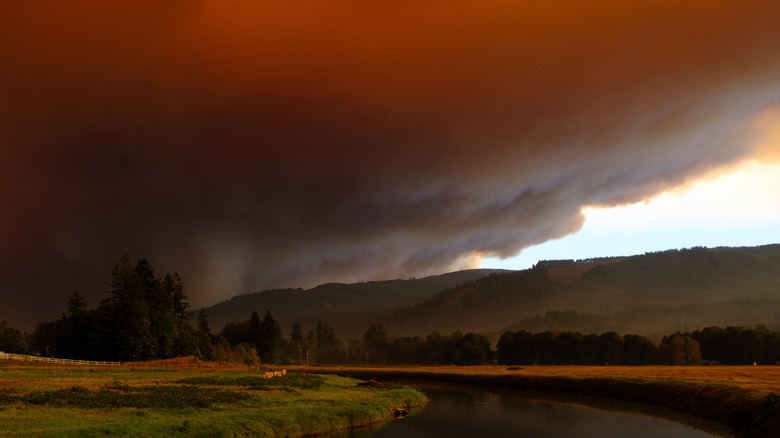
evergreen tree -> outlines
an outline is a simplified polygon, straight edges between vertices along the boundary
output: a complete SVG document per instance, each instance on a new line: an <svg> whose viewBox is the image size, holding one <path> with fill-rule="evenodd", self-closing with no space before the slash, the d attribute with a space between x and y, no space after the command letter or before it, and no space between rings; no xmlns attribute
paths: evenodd
<svg viewBox="0 0 780 438"><path fill-rule="evenodd" d="M208 318L208 314L205 307L200 310L198 314L197 325L198 329L211 336L211 331L209 325Z"/></svg>
<svg viewBox="0 0 780 438"><path fill-rule="evenodd" d="M67 312L58 319L55 323L55 341L57 356L63 358L67 358L87 360L92 358L91 346L93 335L92 326L93 324L90 312L87 309L87 303L78 291L74 291L67 304Z"/></svg>
<svg viewBox="0 0 780 438"><path fill-rule="evenodd" d="M305 336L300 321L296 320L293 324L289 344L287 350L287 358L290 363L302 364L304 359L304 351L307 350Z"/></svg>
<svg viewBox="0 0 780 438"><path fill-rule="evenodd" d="M203 360L208 361L214 361L216 358L216 351L213 344L213 336L199 329L195 334L197 338L198 342L198 357Z"/></svg>
<svg viewBox="0 0 780 438"><path fill-rule="evenodd" d="M247 335L247 341L255 346L256 349L259 349L259 345L262 343L262 339L261 324L259 316L256 310L251 314L249 321L249 325Z"/></svg>
<svg viewBox="0 0 780 438"><path fill-rule="evenodd" d="M74 291L74 292L68 302L67 307L67 315L72 316L87 310L87 304L84 298L80 295L79 291Z"/></svg>
<svg viewBox="0 0 780 438"><path fill-rule="evenodd" d="M282 333L279 325L270 312L271 311L267 311L260 326L260 336L257 345L258 354L264 363L277 363L278 359L278 353L282 338Z"/></svg>
<svg viewBox="0 0 780 438"><path fill-rule="evenodd" d="M107 283L109 295L102 303L105 318L101 321L110 325L108 328L111 359L123 361L131 361L146 360L155 357L156 340L152 336L148 305L144 288L147 272L143 272L143 278L137 275L136 267L130 260L129 254L125 253L116 264L112 271L112 279Z"/></svg>
<svg viewBox="0 0 780 438"><path fill-rule="evenodd" d="M307 333L306 339L306 343L307 349L304 353L306 357L304 359L307 365L312 362L316 362L317 358L317 339L315 334L313 330L309 329Z"/></svg>
<svg viewBox="0 0 780 438"><path fill-rule="evenodd" d="M369 327L364 334L363 339L363 345L367 355L367 361L370 363L387 363L390 343L389 337L383 324L378 322L373 322Z"/></svg>
<svg viewBox="0 0 780 438"><path fill-rule="evenodd" d="M190 305L187 301L188 298L184 290L184 282L177 272L172 275L168 273L163 281L165 290L166 290L171 303L173 313L181 322L186 321L189 316L187 313Z"/></svg>
<svg viewBox="0 0 780 438"><path fill-rule="evenodd" d="M198 357L207 361L214 361L217 357L217 353L213 344L216 339L214 335L211 332L208 321L208 314L204 306L199 312L197 320L197 329L194 334L198 342ZM180 325L183 327L189 326L181 320Z"/></svg>
<svg viewBox="0 0 780 438"><path fill-rule="evenodd" d="M156 278L154 270L148 260L143 258L133 264L126 252L112 269L112 279L106 283L108 287L107 296L93 314L94 325L95 353L103 359L126 361L132 361L174 357L182 354L191 355L194 351L189 347L192 328L185 321L188 304L184 292L182 279L176 274L167 276L163 279Z"/></svg>
<svg viewBox="0 0 780 438"><path fill-rule="evenodd" d="M247 321L233 322L227 323L220 332L220 336L225 338L225 339L232 348L242 343L252 342L249 337L250 323L251 319ZM259 316L257 319L258 327L259 329Z"/></svg>
<svg viewBox="0 0 780 438"><path fill-rule="evenodd" d="M322 362L327 362L332 363L340 361L342 359L341 350L342 343L336 338L335 331L332 327L328 325L327 321L319 320L318 321L316 333L316 351L317 361Z"/></svg>
<svg viewBox="0 0 780 438"><path fill-rule="evenodd" d="M124 253L111 270L112 277L107 284L106 296L95 310L88 310L84 298L76 290L67 304L65 314L53 324L55 330L53 346L59 356L82 359L132 361L167 358L183 355L201 354L200 349L210 349L195 334L195 329L185 321L188 306L181 276L168 274L164 279L156 278L153 268L147 259L139 259L135 264L131 262L129 254Z"/></svg>
<svg viewBox="0 0 780 438"><path fill-rule="evenodd" d="M298 343L296 344L301 345L305 342L303 330L301 324L299 320L296 320L293 324L290 338L293 343Z"/></svg>
<svg viewBox="0 0 780 438"><path fill-rule="evenodd" d="M162 284L155 276L154 271L147 259L143 258L137 261L135 275L141 289L142 299L145 305L149 323L149 330L151 345L149 345L149 358L169 358L178 355L173 351L175 322L172 313L172 303Z"/></svg>
<svg viewBox="0 0 780 438"><path fill-rule="evenodd" d="M177 330L172 342L172 353L174 357L186 357L191 356L202 357L200 348L201 344L198 334L192 326L186 325Z"/></svg>

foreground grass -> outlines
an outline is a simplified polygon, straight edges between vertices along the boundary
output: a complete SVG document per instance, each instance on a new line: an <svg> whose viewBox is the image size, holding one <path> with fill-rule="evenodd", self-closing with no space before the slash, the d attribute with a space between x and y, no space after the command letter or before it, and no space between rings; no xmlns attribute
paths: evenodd
<svg viewBox="0 0 780 438"><path fill-rule="evenodd" d="M406 387L375 388L358 386L358 380L330 375L312 375L292 374L263 380L262 372L237 369L201 369L172 366L152 367L124 366L120 368L90 368L24 364L0 361L0 435L27 436L229 436L303 436L388 421L394 417L394 409L423 405L427 399L421 393Z"/></svg>
<svg viewBox="0 0 780 438"><path fill-rule="evenodd" d="M657 406L711 420L726 426L736 434L743 437L780 437L780 366L750 367L668 367L664 366L642 367L536 366L513 367L498 366L456 367L310 368L309 372L325 372L367 379L417 380L486 386L514 390L551 392L563 394L592 396Z"/></svg>

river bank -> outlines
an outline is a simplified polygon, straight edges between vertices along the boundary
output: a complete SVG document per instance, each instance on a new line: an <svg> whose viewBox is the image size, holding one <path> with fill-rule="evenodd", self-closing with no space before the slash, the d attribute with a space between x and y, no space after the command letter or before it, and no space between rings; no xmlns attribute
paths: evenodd
<svg viewBox="0 0 780 438"><path fill-rule="evenodd" d="M740 437L780 437L780 367L581 367L577 366L549 367L526 367L484 366L480 367L318 367L300 368L292 371L327 373L364 379L442 382L513 390L546 392L579 396L595 397L642 404L668 409L723 424Z"/></svg>

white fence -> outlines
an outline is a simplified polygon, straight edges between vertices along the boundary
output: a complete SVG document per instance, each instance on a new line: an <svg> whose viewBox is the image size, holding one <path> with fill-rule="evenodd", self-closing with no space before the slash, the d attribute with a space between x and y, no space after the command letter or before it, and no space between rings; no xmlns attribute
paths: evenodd
<svg viewBox="0 0 780 438"><path fill-rule="evenodd" d="M122 364L119 362L95 361L78 360L41 357L26 355L0 352L0 359L24 361L27 362L36 362L56 364L77 365L95 365L118 366Z"/></svg>

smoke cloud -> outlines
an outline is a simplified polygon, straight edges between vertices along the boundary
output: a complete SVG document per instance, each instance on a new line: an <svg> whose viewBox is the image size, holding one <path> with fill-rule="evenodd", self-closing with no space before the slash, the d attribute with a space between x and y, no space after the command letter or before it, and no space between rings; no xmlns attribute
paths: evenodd
<svg viewBox="0 0 780 438"><path fill-rule="evenodd" d="M76 288L96 306L112 266L123 252L148 259L161 273L179 271L195 307L270 287L306 287L329 281L356 281L426 275L469 266L485 255L511 256L526 247L572 233L582 225L581 208L586 205L615 205L639 200L755 154L760 116L777 109L780 96L780 3L773 1L526 1L299 1L212 0L163 2L78 0L70 2L5 2L0 5L0 223L0 285L2 318L23 328L57 317Z"/></svg>

